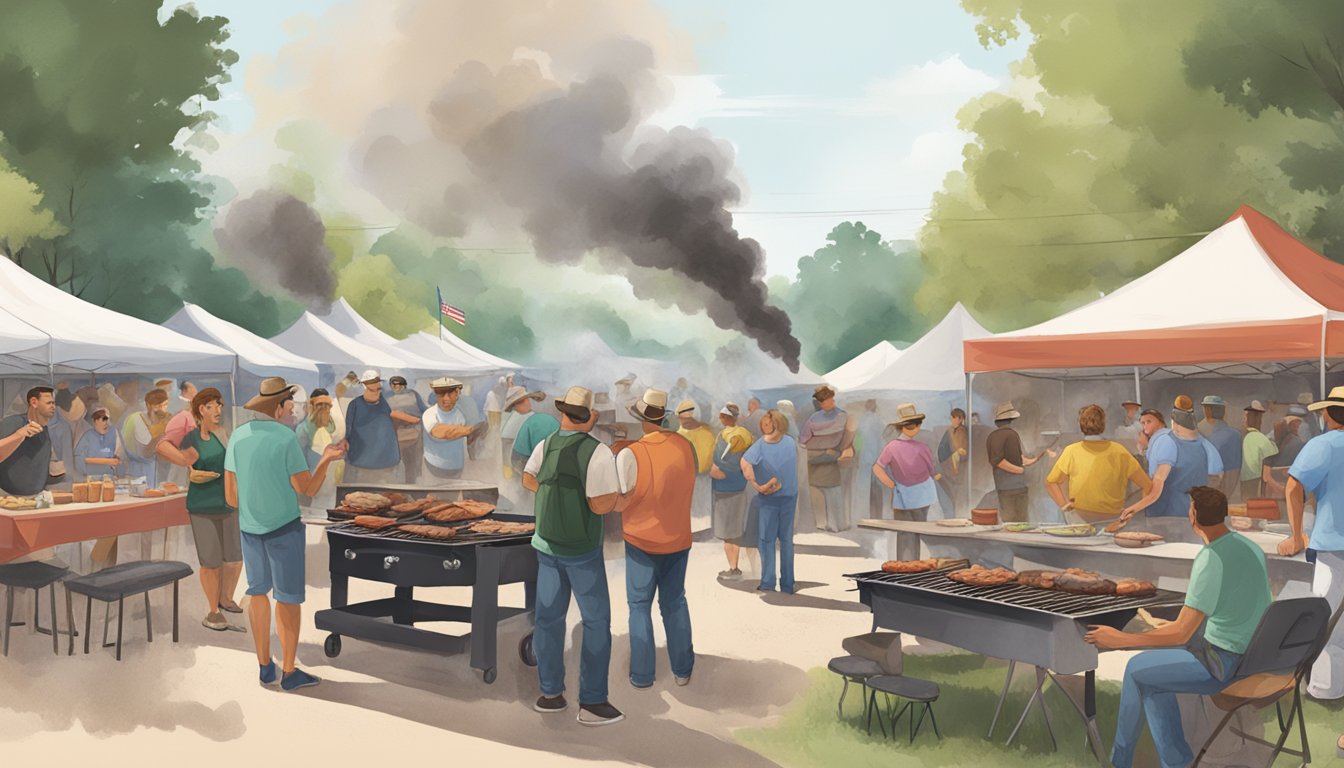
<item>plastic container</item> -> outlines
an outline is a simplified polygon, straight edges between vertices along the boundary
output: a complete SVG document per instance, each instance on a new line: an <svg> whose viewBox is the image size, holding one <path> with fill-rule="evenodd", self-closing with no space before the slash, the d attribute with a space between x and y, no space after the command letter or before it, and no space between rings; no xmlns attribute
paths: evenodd
<svg viewBox="0 0 1344 768"><path fill-rule="evenodd" d="M101 485L101 500L104 502L111 502L115 500L115 495L116 491L114 482L109 476L104 476Z"/></svg>

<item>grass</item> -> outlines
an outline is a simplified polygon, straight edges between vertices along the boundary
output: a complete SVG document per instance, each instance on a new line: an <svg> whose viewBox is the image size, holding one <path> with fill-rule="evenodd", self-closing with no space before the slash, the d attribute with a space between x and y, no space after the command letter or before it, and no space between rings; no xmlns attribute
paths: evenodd
<svg viewBox="0 0 1344 768"><path fill-rule="evenodd" d="M786 768L860 767L887 768L935 768L943 766L982 766L986 768L1071 768L1096 764L1084 741L1084 731L1077 711L1050 685L1046 697L1059 749L1054 752L1038 709L1034 708L1012 746L1003 746L1029 694L1028 673L1020 668L991 741L985 737L1002 685L1006 664L968 653L905 657L905 674L938 682L942 693L934 707L944 739L938 741L927 718L913 744L909 744L906 720L897 723L898 739L884 738L874 721L872 736L865 733L859 689L852 684L846 698L844 719L838 719L836 705L842 686L840 678L822 667L809 671L810 686L786 710L780 723L769 727L738 730L734 735L740 743ZM1308 701L1306 711L1308 735L1315 763L1327 763L1335 758L1335 739L1344 729L1344 701L1326 705ZM1119 683L1099 680L1097 687L1098 723L1107 751L1113 738L1119 697ZM1157 766L1155 753L1146 733L1135 760L1138 766ZM1301 761L1282 755L1277 765L1298 765ZM1264 711L1267 722L1273 722L1272 710ZM1289 737L1289 747L1294 743L1296 732Z"/></svg>

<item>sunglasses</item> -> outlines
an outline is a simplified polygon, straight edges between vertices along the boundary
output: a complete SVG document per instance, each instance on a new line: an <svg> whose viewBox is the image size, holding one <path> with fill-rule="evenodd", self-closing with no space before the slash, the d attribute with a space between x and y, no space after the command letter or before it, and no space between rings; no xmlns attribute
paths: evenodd
<svg viewBox="0 0 1344 768"><path fill-rule="evenodd" d="M94 419L96 421L106 421L110 420L110 417L106 415L95 416Z"/></svg>

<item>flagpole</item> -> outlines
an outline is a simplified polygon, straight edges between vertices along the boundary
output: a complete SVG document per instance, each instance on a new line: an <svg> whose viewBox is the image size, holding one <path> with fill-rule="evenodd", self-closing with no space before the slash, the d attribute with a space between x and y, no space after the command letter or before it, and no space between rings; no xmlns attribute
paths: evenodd
<svg viewBox="0 0 1344 768"><path fill-rule="evenodd" d="M438 299L437 312L438 321L437 321L439 341L442 341L442 333L443 329L442 318L443 317L442 310L443 304L441 288L436 286L436 291Z"/></svg>

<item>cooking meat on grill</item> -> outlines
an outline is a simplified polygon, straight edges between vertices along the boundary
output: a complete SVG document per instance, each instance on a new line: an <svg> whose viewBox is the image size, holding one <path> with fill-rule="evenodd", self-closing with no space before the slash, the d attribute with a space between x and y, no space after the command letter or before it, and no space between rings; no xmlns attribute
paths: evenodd
<svg viewBox="0 0 1344 768"><path fill-rule="evenodd" d="M1099 574L1075 569L1069 569L1055 578L1055 588L1061 591L1091 595L1110 595L1116 593L1116 582L1103 578Z"/></svg>
<svg viewBox="0 0 1344 768"><path fill-rule="evenodd" d="M477 502L469 503L460 501L451 503L447 508L439 510L432 508L424 514L426 519L437 522L450 522L470 520L483 517L494 510L494 505Z"/></svg>
<svg viewBox="0 0 1344 768"><path fill-rule="evenodd" d="M1157 588L1152 582L1135 579L1122 579L1116 582L1115 593L1120 596L1135 597L1145 597L1157 594Z"/></svg>
<svg viewBox="0 0 1344 768"><path fill-rule="evenodd" d="M985 587L999 586L1015 580L1017 575L1014 571L1004 568L987 569L979 565L974 565L968 568L956 570L947 574L948 579L972 586Z"/></svg>
<svg viewBox="0 0 1344 768"><path fill-rule="evenodd" d="M1047 570L1029 570L1018 573L1017 582L1022 585L1039 589L1054 589L1056 585L1056 580L1060 574L1059 572Z"/></svg>
<svg viewBox="0 0 1344 768"><path fill-rule="evenodd" d="M390 507L393 503L388 497L378 494L363 492L350 492L342 499L341 508L345 510L352 510L375 511Z"/></svg>
<svg viewBox="0 0 1344 768"><path fill-rule="evenodd" d="M396 519L381 516L371 515L356 515L352 521L355 525L375 529L387 527L397 523Z"/></svg>
<svg viewBox="0 0 1344 768"><path fill-rule="evenodd" d="M531 523L499 521L495 520L480 520L465 526L472 532L484 534L512 535L535 532L535 524Z"/></svg>
<svg viewBox="0 0 1344 768"><path fill-rule="evenodd" d="M891 573L920 573L930 571L936 569L936 564L934 560L930 559L923 559L921 560L904 561L894 560L884 562L881 567L883 571Z"/></svg>
<svg viewBox="0 0 1344 768"><path fill-rule="evenodd" d="M442 526L422 525L407 524L399 526L399 530L409 533L433 539L444 540L452 539L456 536L457 532L455 528Z"/></svg>
<svg viewBox="0 0 1344 768"><path fill-rule="evenodd" d="M385 496L393 504L399 504L408 501L409 497L404 494L396 492L386 492L380 495Z"/></svg>

